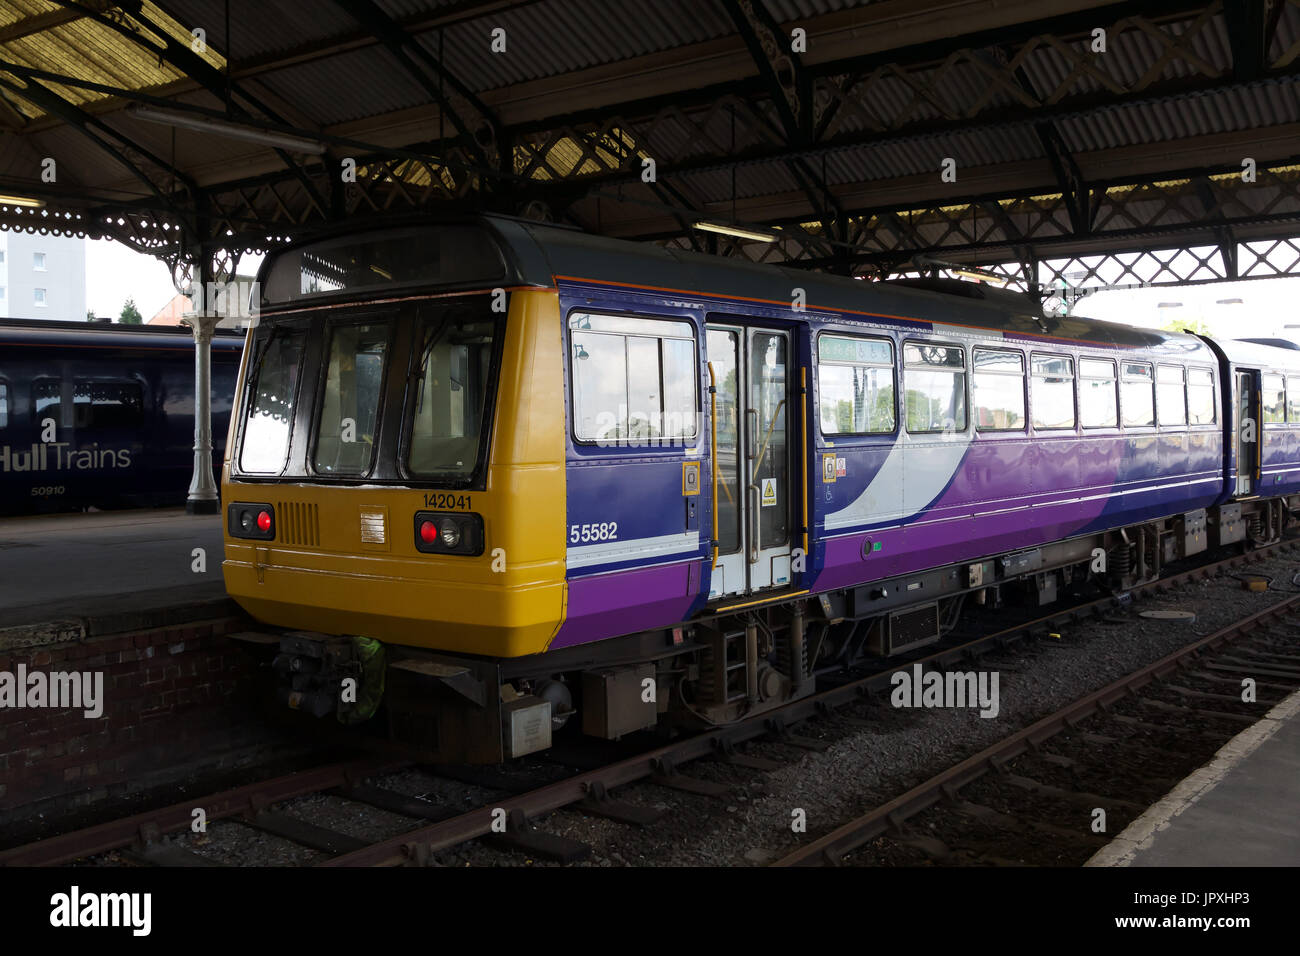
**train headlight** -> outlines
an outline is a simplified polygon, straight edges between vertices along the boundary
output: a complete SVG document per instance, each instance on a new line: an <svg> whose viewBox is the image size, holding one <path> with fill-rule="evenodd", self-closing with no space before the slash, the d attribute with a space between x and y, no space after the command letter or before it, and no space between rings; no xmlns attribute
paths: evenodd
<svg viewBox="0 0 1300 956"><path fill-rule="evenodd" d="M465 512L417 512L413 518L414 545L419 552L430 554L481 555L484 550L484 524L481 515Z"/></svg>
<svg viewBox="0 0 1300 956"><path fill-rule="evenodd" d="M440 526L440 537L443 544L449 549L455 549L461 542L462 535L455 519L449 517L441 519Z"/></svg>
<svg viewBox="0 0 1300 956"><path fill-rule="evenodd" d="M273 540L276 534L274 508L268 503L250 503L236 502L229 505L227 511L227 528L231 537L260 540Z"/></svg>

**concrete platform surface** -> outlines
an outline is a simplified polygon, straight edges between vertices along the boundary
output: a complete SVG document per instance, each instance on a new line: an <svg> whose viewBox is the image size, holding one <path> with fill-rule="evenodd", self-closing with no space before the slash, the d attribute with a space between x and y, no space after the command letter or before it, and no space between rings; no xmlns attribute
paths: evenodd
<svg viewBox="0 0 1300 956"><path fill-rule="evenodd" d="M1266 716L1225 744L1208 764L1197 770L1128 827L1088 862L1087 866L1300 866L1300 690L1273 707Z"/></svg>
<svg viewBox="0 0 1300 956"><path fill-rule="evenodd" d="M78 622L82 635L134 626L158 626L204 610L207 605L226 601L221 572L223 553L221 515L188 516L182 508L95 512L0 519L0 626L13 643L22 643L22 629L54 622ZM195 548L204 549L204 570L195 572Z"/></svg>

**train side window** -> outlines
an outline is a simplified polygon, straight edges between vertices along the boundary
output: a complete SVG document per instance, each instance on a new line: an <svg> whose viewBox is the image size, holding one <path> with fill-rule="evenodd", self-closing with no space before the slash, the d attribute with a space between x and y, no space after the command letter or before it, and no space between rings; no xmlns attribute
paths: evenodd
<svg viewBox="0 0 1300 956"><path fill-rule="evenodd" d="M240 470L247 473L278 474L283 468L287 454L296 404L297 386L306 334L304 329L275 329L267 325L269 340L264 342L251 383L239 462Z"/></svg>
<svg viewBox="0 0 1300 956"><path fill-rule="evenodd" d="M1281 423L1286 421L1286 396L1283 376L1276 374L1262 374L1261 402L1262 418L1264 423Z"/></svg>
<svg viewBox="0 0 1300 956"><path fill-rule="evenodd" d="M975 348L972 357L972 398L976 428L980 431L1024 431L1026 422L1025 407L1025 364L1023 355L1018 352Z"/></svg>
<svg viewBox="0 0 1300 956"><path fill-rule="evenodd" d="M1031 381L1033 422L1035 429L1074 429L1076 422L1074 387L1074 360L1067 356L1035 354L1032 358L1032 372Z"/></svg>
<svg viewBox="0 0 1300 956"><path fill-rule="evenodd" d="M91 381L79 380L74 383L74 427L110 428L119 427L138 427L143 421L144 392L141 385L134 381Z"/></svg>
<svg viewBox="0 0 1300 956"><path fill-rule="evenodd" d="M1116 363L1112 360L1081 358L1079 362L1080 389L1079 404L1081 423L1084 428L1113 428L1119 426Z"/></svg>
<svg viewBox="0 0 1300 956"><path fill-rule="evenodd" d="M1300 423L1300 375L1292 375L1287 377L1288 415L1288 421L1292 423Z"/></svg>
<svg viewBox="0 0 1300 956"><path fill-rule="evenodd" d="M887 341L839 335L823 334L818 337L818 382L820 423L823 435L837 436L893 433L896 423L893 345Z"/></svg>
<svg viewBox="0 0 1300 956"><path fill-rule="evenodd" d="M688 322L575 313L570 318L570 357L573 388L573 428L576 441L608 445L681 443L697 436L698 381L694 327Z"/></svg>
<svg viewBox="0 0 1300 956"><path fill-rule="evenodd" d="M312 464L316 473L335 475L364 475L370 471L377 434L379 406L385 361L391 326L390 322L336 325L330 331L325 383L318 420Z"/></svg>
<svg viewBox="0 0 1300 956"><path fill-rule="evenodd" d="M965 369L964 352L960 347L916 342L904 344L906 421L908 433L965 431L967 425Z"/></svg>
<svg viewBox="0 0 1300 956"><path fill-rule="evenodd" d="M1155 425L1154 388L1153 368L1150 364L1125 362L1122 369L1121 384L1121 397L1122 419L1125 427L1146 427Z"/></svg>
<svg viewBox="0 0 1300 956"><path fill-rule="evenodd" d="M0 428L5 428L8 424L9 394L7 383L0 381Z"/></svg>
<svg viewBox="0 0 1300 956"><path fill-rule="evenodd" d="M1185 426L1187 422L1185 369L1181 366L1166 365L1162 364L1157 367L1157 405L1159 424L1163 426Z"/></svg>
<svg viewBox="0 0 1300 956"><path fill-rule="evenodd" d="M1192 425L1214 424L1217 420L1215 398L1214 378L1211 370L1198 368L1189 368L1187 391L1189 420Z"/></svg>
<svg viewBox="0 0 1300 956"><path fill-rule="evenodd" d="M41 421L46 418L53 418L57 426L62 426L61 407L62 383L61 379L51 378L42 378L34 381L31 390L33 419L39 427Z"/></svg>

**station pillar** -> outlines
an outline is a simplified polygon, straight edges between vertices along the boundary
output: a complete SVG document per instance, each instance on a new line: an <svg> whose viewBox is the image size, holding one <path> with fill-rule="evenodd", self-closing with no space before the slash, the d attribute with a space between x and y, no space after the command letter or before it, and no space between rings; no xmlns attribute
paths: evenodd
<svg viewBox="0 0 1300 956"><path fill-rule="evenodd" d="M220 317L204 309L185 317L184 322L191 328L195 345L195 390L194 413L195 417L193 474L186 503L186 512L190 514L216 514L219 510L219 494L214 478L213 469L211 415L211 342Z"/></svg>

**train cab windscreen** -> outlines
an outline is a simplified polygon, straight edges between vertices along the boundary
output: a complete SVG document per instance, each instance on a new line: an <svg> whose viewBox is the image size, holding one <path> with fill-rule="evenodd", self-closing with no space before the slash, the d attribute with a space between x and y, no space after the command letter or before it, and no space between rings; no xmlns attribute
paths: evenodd
<svg viewBox="0 0 1300 956"><path fill-rule="evenodd" d="M499 337L499 323L490 317L478 317L468 313L429 317L423 322L418 339L416 387L411 398L406 464L410 475L417 477L467 479L474 471L484 444L492 391L494 355Z"/></svg>
<svg viewBox="0 0 1300 956"><path fill-rule="evenodd" d="M492 236L483 227L460 224L398 229L326 239L286 249L268 260L260 285L262 306L273 307L343 296L379 297L394 291L430 287L477 285L503 280L507 274L501 254Z"/></svg>

